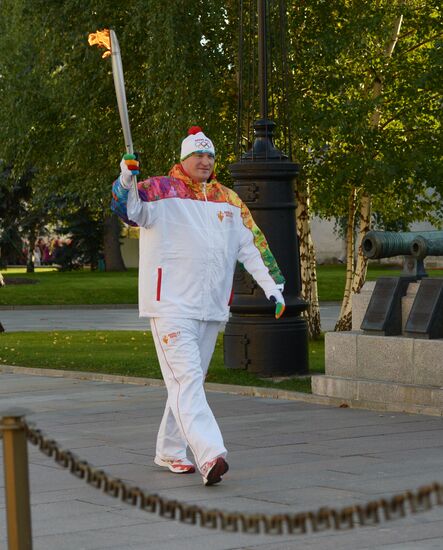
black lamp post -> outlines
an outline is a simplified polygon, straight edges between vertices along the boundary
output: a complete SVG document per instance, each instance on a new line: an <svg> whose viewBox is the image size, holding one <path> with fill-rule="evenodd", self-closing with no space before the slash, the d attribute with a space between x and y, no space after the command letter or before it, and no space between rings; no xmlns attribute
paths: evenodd
<svg viewBox="0 0 443 550"><path fill-rule="evenodd" d="M308 370L308 333L307 322L300 315L309 305L299 297L301 289L298 240L296 230L295 205L293 183L299 167L273 145L274 121L268 120L266 28L265 0L258 0L258 39L260 119L254 123L254 142L252 148L230 167L234 182L234 189L250 209L255 221L265 235L272 251L286 280L284 295L286 303L286 312L280 320L274 319L274 305L269 302L258 285L242 267L238 266L234 278L234 298L231 308L232 316L225 328L224 343L224 353L225 363L228 368L241 369L266 377L306 374Z"/></svg>

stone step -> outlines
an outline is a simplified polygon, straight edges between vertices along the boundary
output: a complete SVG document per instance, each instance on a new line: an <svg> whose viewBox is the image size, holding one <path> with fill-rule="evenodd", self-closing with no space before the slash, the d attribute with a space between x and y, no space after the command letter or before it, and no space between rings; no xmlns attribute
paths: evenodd
<svg viewBox="0 0 443 550"><path fill-rule="evenodd" d="M406 384L443 387L443 340L429 340L395 336L394 337L365 334L359 331L347 332L325 333L325 375L357 379L376 380Z"/></svg>
<svg viewBox="0 0 443 550"><path fill-rule="evenodd" d="M314 395L325 396L342 399L344 404L354 408L359 408L384 411L390 411L426 414L437 416L443 416L443 388L430 385L416 385L385 381L325 375L316 375L311 377L312 391Z"/></svg>

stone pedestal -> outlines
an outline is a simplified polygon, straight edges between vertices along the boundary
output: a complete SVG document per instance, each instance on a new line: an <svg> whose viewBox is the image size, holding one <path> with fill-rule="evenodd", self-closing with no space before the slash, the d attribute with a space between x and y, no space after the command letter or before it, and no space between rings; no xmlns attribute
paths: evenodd
<svg viewBox="0 0 443 550"><path fill-rule="evenodd" d="M398 411L429 414L441 416L443 412L443 339L435 340L416 339L403 336L383 336L367 334L359 329L374 287L374 282L368 282L353 300L353 323L351 332L330 332L325 335L325 375L312 376L312 394L342 399L344 404L355 407L392 411ZM402 324L403 330L420 283L409 284L407 293L402 299Z"/></svg>

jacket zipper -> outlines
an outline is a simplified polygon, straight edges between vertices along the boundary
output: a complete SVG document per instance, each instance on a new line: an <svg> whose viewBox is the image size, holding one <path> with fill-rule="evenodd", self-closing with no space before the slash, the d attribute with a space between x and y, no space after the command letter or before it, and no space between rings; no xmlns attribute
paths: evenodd
<svg viewBox="0 0 443 550"><path fill-rule="evenodd" d="M210 222L208 206L207 194L206 190L207 184L207 182L203 182L203 192L205 200L206 206L206 235L207 237L208 243L210 246ZM206 316L206 299L203 304L203 320L205 320ZM209 265L209 257L208 260L208 264L206 265ZM205 277L205 280L207 280L207 277Z"/></svg>

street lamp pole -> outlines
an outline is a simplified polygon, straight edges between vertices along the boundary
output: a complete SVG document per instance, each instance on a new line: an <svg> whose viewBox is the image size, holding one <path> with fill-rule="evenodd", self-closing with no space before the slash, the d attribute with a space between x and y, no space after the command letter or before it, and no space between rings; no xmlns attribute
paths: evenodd
<svg viewBox="0 0 443 550"><path fill-rule="evenodd" d="M259 94L260 116L261 119L268 119L267 87L267 47L266 43L267 35L266 4L266 0L258 0L258 74Z"/></svg>
<svg viewBox="0 0 443 550"><path fill-rule="evenodd" d="M299 167L273 145L275 123L268 119L267 86L267 37L266 0L258 0L258 41L260 118L254 122L254 142L251 149L229 167L234 180L234 189L249 208L257 224L263 232L286 280L284 295L286 303L285 315L277 321L274 317L274 305L269 302L260 288L242 266L238 265L234 279L234 297L231 308L231 317L225 328L224 343L225 364L228 368L243 369L264 377L284 376L308 374L308 329L306 320L300 315L309 305L300 297L301 287L298 240L296 228L295 198L293 185Z"/></svg>

